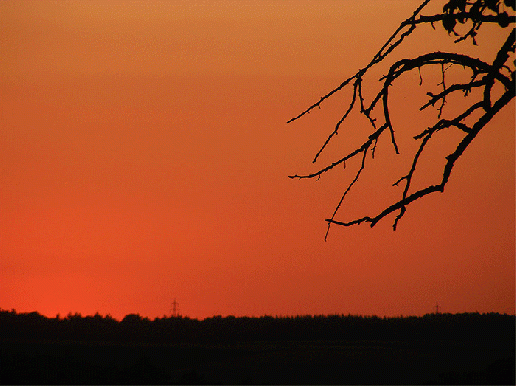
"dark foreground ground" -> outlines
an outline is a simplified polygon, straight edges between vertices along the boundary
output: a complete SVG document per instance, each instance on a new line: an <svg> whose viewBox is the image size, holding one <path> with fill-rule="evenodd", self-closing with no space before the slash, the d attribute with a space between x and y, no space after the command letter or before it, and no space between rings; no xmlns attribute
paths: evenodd
<svg viewBox="0 0 516 386"><path fill-rule="evenodd" d="M207 321L165 319L150 321L136 316L130 325L112 320L110 333L97 340L102 334L95 332L94 320L75 316L75 326L64 319L38 319L47 322L46 329L38 329L37 322L21 323L12 312L10 324L0 317L0 384L510 384L515 385L514 349L514 316L493 314L486 315L472 314L386 319L345 316L281 318L214 318ZM6 331L17 327L8 339ZM97 322L103 322L104 318L97 316ZM180 336L171 332L180 330Z"/></svg>

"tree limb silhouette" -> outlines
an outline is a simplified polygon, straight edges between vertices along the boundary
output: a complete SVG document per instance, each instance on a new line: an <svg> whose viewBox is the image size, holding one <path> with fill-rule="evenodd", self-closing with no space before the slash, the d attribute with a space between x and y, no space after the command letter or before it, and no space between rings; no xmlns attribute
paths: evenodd
<svg viewBox="0 0 516 386"><path fill-rule="evenodd" d="M349 105L313 159L314 164L353 110L359 109L360 114L366 117L371 127L371 133L362 144L335 161L311 174L288 176L296 179L317 178L348 160L361 156L360 166L354 178L344 191L331 217L327 219L328 227L325 240L332 224L349 226L368 222L371 227L393 212L398 212L392 225L395 231L409 204L433 192L443 192L456 162L484 126L505 106L515 97L514 53L515 49L515 28L511 27L506 39L501 45L493 62L489 63L467 55L453 52L432 52L413 58L404 58L391 65L386 75L379 79L381 88L370 101L366 102L362 89L364 75L374 66L378 65L420 25L429 24L435 29L434 23L440 22L449 35L453 35L455 44L470 39L473 45L477 45L476 37L483 23L494 23L503 29L515 24L514 3L508 0L450 0L445 3L442 13L429 16L419 14L431 0L425 0L393 33L368 64L288 122L292 122L306 115L336 93L348 86L352 87L352 96ZM417 69L420 76L420 86L422 85L421 68L429 66L440 66L442 91L437 93L427 92L428 101L420 107L421 111L431 107L437 110L437 121L412 138L420 143L407 173L394 182L393 186L403 186L401 198L373 216L366 216L347 221L336 221L335 217L348 193L358 181L369 159L373 159L378 140L384 134L388 136L396 154L400 153L390 115L389 94L390 88L401 75ZM434 134L449 128L459 129L464 135L453 151L447 155L440 183L430 184L419 190L411 191L411 186L420 158ZM481 97L450 120L441 117L449 96L462 92L465 97L479 89ZM471 78L466 83L450 82L445 74L452 66L471 71ZM461 35L456 29L459 23L468 27ZM494 93L495 84L501 86L503 92ZM382 122L371 115L379 110Z"/></svg>

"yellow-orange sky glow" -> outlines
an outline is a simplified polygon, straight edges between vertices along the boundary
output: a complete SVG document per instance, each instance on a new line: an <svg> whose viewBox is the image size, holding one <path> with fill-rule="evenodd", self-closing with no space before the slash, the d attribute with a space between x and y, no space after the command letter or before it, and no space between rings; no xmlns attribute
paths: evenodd
<svg viewBox="0 0 516 386"><path fill-rule="evenodd" d="M457 164L444 193L432 195L411 205L394 233L390 217L373 227L332 228L325 243L326 222L354 173L352 166L316 180L291 181L287 175L316 170L310 162L340 116L348 94L344 93L299 121L285 123L365 64L402 21L409 17L420 1L393 0L387 1L103 1L0 2L0 271L0 308L22 312L35 310L49 316L71 312L110 314L117 318L134 312L151 318L168 314L175 297L182 315L199 318L215 315L371 314L382 315L420 315L431 312L438 301L443 312L515 312L515 110L512 102L482 131ZM397 192L388 187L407 169L389 174L397 162L389 143L380 141L375 169L346 201L336 219L368 214ZM393 94L393 118L400 132L424 121L416 112L426 97L417 73L399 83ZM400 47L398 56L456 49L440 25L414 34ZM493 29L474 48L469 41L461 44L471 54L491 58L501 37ZM353 139L364 121L352 121L320 163L331 162L345 145L345 132ZM432 72L422 73L425 86L435 85L440 79ZM428 162L425 176L440 175L433 162Z"/></svg>

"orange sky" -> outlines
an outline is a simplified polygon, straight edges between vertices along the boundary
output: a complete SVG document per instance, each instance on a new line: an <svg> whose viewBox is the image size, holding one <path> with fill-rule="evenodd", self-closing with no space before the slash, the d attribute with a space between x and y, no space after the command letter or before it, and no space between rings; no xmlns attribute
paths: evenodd
<svg viewBox="0 0 516 386"><path fill-rule="evenodd" d="M326 222L354 173L351 168L315 180L291 181L287 175L315 170L312 159L344 109L345 93L296 123L284 123L364 65L403 20L409 16L420 1L162 1L0 2L0 308L23 312L35 310L49 316L71 312L110 314L118 318L132 312L153 318L169 313L174 297L179 303L179 312L186 316L328 314L421 315L432 311L437 301L444 312L515 312L515 105L508 106L482 131L457 164L444 194L435 194L411 206L394 233L390 217L374 227L333 228L325 243ZM348 199L336 219L368 214L397 191L387 188L395 181L397 160L387 142L380 143L374 170ZM415 111L426 98L417 73L400 82L393 94L393 117L400 133L424 122ZM414 56L425 51L457 49L438 25L435 33L430 27L406 41L399 53ZM461 45L474 55L492 57L498 37L494 32L473 48L469 42ZM361 130L357 120L322 158L321 165L335 159L348 139ZM440 80L430 72L422 74L429 88ZM439 175L434 162L427 162L425 176Z"/></svg>

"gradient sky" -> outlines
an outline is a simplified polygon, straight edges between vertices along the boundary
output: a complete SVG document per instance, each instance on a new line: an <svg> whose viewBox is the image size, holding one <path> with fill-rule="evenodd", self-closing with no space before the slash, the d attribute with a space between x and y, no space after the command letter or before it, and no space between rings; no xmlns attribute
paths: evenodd
<svg viewBox="0 0 516 386"><path fill-rule="evenodd" d="M199 318L220 314L241 316L314 314L421 315L433 311L437 302L443 312L498 312L515 314L515 105L508 106L482 131L457 164L443 195L436 193L412 205L394 233L391 216L374 227L333 227L325 243L326 221L354 174L353 166L314 180L290 180L287 175L317 170L310 162L341 114L348 94L343 93L299 121L285 123L365 64L402 21L411 15L420 0L359 1L103 1L4 1L0 3L0 285L0 307L21 312L36 311L49 316L71 312L111 314L118 319L131 312L152 318L169 314L175 297L182 315ZM374 168L345 202L336 218L343 220L371 213L398 191L388 187L408 169L394 169L405 153L395 158L388 142L380 142ZM399 83L392 97L393 118L399 134L426 121L416 113L427 92L441 80L431 71L425 73L421 89L417 72ZM396 57L456 48L439 25L435 31L425 27L405 42ZM321 166L335 159L367 126L354 119L321 161ZM491 61L500 37L495 31L479 39L479 47L463 42L460 48ZM427 161L424 178L439 178L438 162ZM439 156L449 145L445 137L431 151Z"/></svg>

